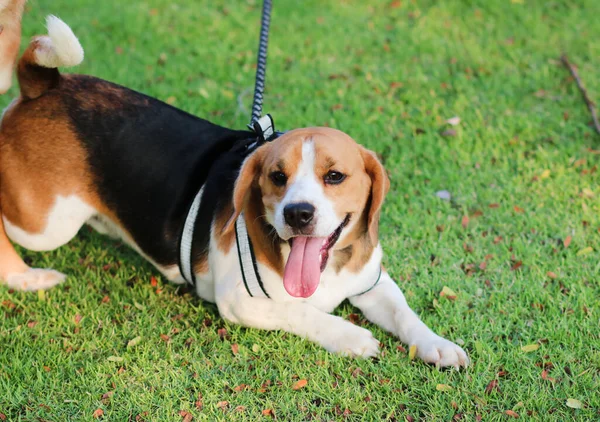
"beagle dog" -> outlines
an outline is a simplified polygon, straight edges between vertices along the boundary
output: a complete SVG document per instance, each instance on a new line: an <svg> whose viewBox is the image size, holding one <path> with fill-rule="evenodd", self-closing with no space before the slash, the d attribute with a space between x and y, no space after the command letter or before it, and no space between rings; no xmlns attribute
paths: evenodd
<svg viewBox="0 0 600 422"><path fill-rule="evenodd" d="M270 142L257 143L254 132L225 129L129 89L89 76L60 74L56 67L79 64L84 52L70 28L55 16L48 18L48 36L34 37L17 65L21 94L5 111L0 126L0 279L11 288L30 291L48 288L62 282L66 276L54 270L30 268L22 261L9 240L35 251L51 250L67 243L84 224L123 240L151 262L166 278L177 284L193 278L197 296L217 304L221 316L231 322L260 329L284 330L314 341L329 351L357 357L376 357L380 344L369 331L331 313L345 298L363 311L367 318L416 348L416 354L428 363L458 368L469 364L467 354L457 345L433 333L410 308L398 286L381 265L383 252L378 239L378 221L389 183L386 172L374 153L357 144L349 135L330 128L303 128L289 131Z"/></svg>

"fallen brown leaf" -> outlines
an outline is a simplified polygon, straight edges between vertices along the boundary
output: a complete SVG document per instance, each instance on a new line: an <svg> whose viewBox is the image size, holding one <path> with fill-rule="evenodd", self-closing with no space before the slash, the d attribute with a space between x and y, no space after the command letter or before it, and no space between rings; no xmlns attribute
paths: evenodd
<svg viewBox="0 0 600 422"><path fill-rule="evenodd" d="M228 333L226 328L219 328L217 331L218 335L220 338L222 340L228 337Z"/></svg>
<svg viewBox="0 0 600 422"><path fill-rule="evenodd" d="M227 401L219 401L217 404L217 408L218 408L224 411L228 408L229 404L229 402Z"/></svg>
<svg viewBox="0 0 600 422"><path fill-rule="evenodd" d="M555 273L551 271L548 271L547 274L548 277L552 279L554 279L558 278L558 275Z"/></svg>
<svg viewBox="0 0 600 422"><path fill-rule="evenodd" d="M243 391L249 388L249 386L243 383L235 387L234 388L233 390L237 392Z"/></svg>
<svg viewBox="0 0 600 422"><path fill-rule="evenodd" d="M262 410L262 415L265 416L269 416L274 417L274 413L272 409L266 409Z"/></svg>
<svg viewBox="0 0 600 422"><path fill-rule="evenodd" d="M301 379L292 385L292 389L294 390L298 390L305 387L307 384L307 380L305 379Z"/></svg>
<svg viewBox="0 0 600 422"><path fill-rule="evenodd" d="M239 353L239 345L236 343L235 343L231 345L231 349L233 354L236 355Z"/></svg>
<svg viewBox="0 0 600 422"><path fill-rule="evenodd" d="M469 222L469 217L466 215L465 214L462 218L461 223L462 227L466 229L467 226Z"/></svg>
<svg viewBox="0 0 600 422"><path fill-rule="evenodd" d="M565 249L568 248L571 243L572 239L572 237L573 236L569 235L564 239L563 244Z"/></svg>
<svg viewBox="0 0 600 422"><path fill-rule="evenodd" d="M92 415L94 419L95 418L99 418L103 416L104 412L102 409L99 408L95 410Z"/></svg>
<svg viewBox="0 0 600 422"><path fill-rule="evenodd" d="M179 413L179 414L182 418L182 421L185 422L190 422L193 420L193 416L190 412L183 410L182 409Z"/></svg>
<svg viewBox="0 0 600 422"><path fill-rule="evenodd" d="M152 287L156 287L158 283L156 278L155 276L151 276L150 283Z"/></svg>
<svg viewBox="0 0 600 422"><path fill-rule="evenodd" d="M506 410L504 413L509 416L514 417L512 418L518 419L519 417L519 415L515 412L512 410Z"/></svg>
<svg viewBox="0 0 600 422"><path fill-rule="evenodd" d="M491 381L488 384L485 389L485 393L489 395L490 394L494 391L501 392L499 388L498 382L499 381L495 379Z"/></svg>
<svg viewBox="0 0 600 422"><path fill-rule="evenodd" d="M545 380L555 383L557 379L549 377L549 371L546 369L544 369L541 374L542 379Z"/></svg>

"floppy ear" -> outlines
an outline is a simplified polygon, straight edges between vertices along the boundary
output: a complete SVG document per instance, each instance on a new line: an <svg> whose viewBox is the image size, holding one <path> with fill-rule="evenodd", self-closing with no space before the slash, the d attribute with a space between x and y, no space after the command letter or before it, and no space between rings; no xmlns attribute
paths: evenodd
<svg viewBox="0 0 600 422"><path fill-rule="evenodd" d="M361 153L365 165L365 169L371 180L371 189L368 214L367 227L369 236L373 245L377 245L378 241L378 232L380 211L386 195L390 187L390 182L385 169L376 156L372 151L362 148Z"/></svg>
<svg viewBox="0 0 600 422"><path fill-rule="evenodd" d="M245 160L242 166L235 183L232 201L233 207L233 213L225 225L222 231L223 235L229 232L233 229L236 220L242 211L249 196L252 187L257 180L261 170L263 158L264 157L267 145L263 145L247 158Z"/></svg>

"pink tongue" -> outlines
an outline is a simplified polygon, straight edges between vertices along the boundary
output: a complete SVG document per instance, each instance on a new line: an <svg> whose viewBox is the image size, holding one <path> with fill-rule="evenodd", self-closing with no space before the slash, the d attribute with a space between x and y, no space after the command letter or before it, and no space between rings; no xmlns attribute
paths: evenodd
<svg viewBox="0 0 600 422"><path fill-rule="evenodd" d="M308 237L295 237L292 242L291 251L286 264L284 274L284 286L286 290L291 296L307 298L311 296L317 288L320 281L320 265L319 258L321 248L326 238Z"/></svg>

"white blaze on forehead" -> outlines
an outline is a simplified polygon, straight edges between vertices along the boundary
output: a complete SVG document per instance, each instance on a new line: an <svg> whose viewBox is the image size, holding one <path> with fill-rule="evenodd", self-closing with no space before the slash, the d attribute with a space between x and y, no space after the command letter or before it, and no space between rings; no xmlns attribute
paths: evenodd
<svg viewBox="0 0 600 422"><path fill-rule="evenodd" d="M321 176L315 173L316 161L316 152L314 143L311 138L302 143L302 157L295 173L289 175L290 184L284 197L281 202L277 205L275 212L275 227L281 237L286 239L292 236L291 229L286 225L283 212L286 205L304 202L311 204L315 207L315 214L314 219L315 223L314 232L310 235L320 237L327 237L340 225L343 218L336 216L332 201L326 196L322 185L319 180Z"/></svg>

